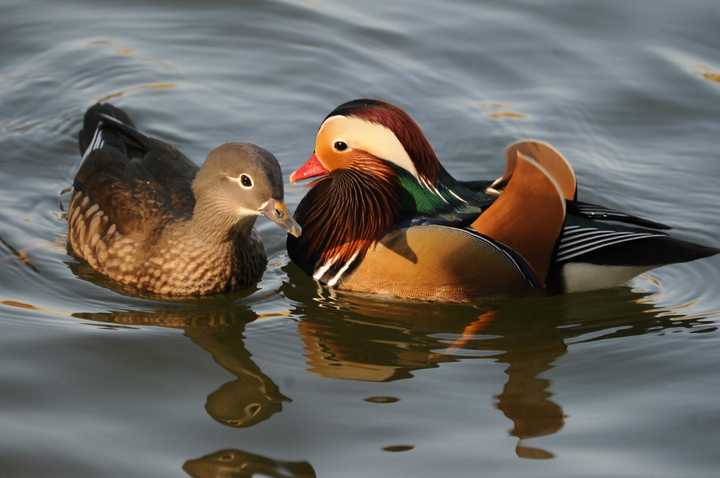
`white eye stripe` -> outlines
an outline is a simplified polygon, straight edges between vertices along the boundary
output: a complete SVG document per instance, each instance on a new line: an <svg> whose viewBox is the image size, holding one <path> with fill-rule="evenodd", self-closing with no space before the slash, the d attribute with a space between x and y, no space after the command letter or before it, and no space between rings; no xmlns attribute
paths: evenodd
<svg viewBox="0 0 720 478"><path fill-rule="evenodd" d="M333 139L332 145L334 150L334 142L339 141L345 142L349 148L362 150L374 156L391 162L406 170L415 177L419 179L419 174L407 152L393 131L380 124L367 121L356 117L336 115L329 118L324 121L318 133L318 137L326 130L334 135L338 134L341 138Z"/></svg>
<svg viewBox="0 0 720 478"><path fill-rule="evenodd" d="M254 185L254 182L251 176L245 173L244 173L237 177L226 176L228 179L235 182L239 185L244 189L252 189Z"/></svg>

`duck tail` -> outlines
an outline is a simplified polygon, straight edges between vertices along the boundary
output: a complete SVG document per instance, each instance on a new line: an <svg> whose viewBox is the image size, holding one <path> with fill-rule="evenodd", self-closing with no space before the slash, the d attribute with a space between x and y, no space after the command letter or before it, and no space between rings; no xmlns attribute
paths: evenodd
<svg viewBox="0 0 720 478"><path fill-rule="evenodd" d="M716 255L720 253L720 249L713 247L673 238L668 237L664 241L660 241L666 249L667 253L667 263L674 263L687 262Z"/></svg>
<svg viewBox="0 0 720 478"><path fill-rule="evenodd" d="M674 238L669 236L663 236L629 242L597 250L583 256L582 262L599 263L606 265L633 265L658 267L663 265L687 262L720 254L720 249Z"/></svg>
<svg viewBox="0 0 720 478"><path fill-rule="evenodd" d="M127 113L123 110L109 103L96 103L87 110L84 116L83 127L80 131L78 137L78 142L81 155L85 155L93 140L97 141L97 132L102 121L107 121L108 117L114 119L120 123L134 129L134 124Z"/></svg>

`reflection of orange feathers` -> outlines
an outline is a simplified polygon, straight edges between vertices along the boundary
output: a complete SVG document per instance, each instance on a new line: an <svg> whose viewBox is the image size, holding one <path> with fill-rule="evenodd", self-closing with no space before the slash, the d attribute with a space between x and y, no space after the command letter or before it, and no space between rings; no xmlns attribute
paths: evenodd
<svg viewBox="0 0 720 478"><path fill-rule="evenodd" d="M472 223L471 227L482 234L510 247L525 258L534 271L539 282L543 285L550 267L551 257L565 219L565 202L562 191L556 182L546 169L533 159L516 150L516 159L510 180L501 195L488 210Z"/></svg>
<svg viewBox="0 0 720 478"><path fill-rule="evenodd" d="M449 348L452 349L463 349L470 341L474 339L474 336L485 330L496 317L496 310L488 310L480 315L476 320L465 326L461 336L452 343Z"/></svg>

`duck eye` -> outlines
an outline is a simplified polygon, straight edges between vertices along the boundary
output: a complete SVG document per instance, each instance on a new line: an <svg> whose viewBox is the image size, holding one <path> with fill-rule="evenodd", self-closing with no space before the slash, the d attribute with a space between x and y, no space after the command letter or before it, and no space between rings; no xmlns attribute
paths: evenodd
<svg viewBox="0 0 720 478"><path fill-rule="evenodd" d="M243 173L240 177L240 182L241 186L247 189L249 189L253 187L253 183L252 178L248 175Z"/></svg>
<svg viewBox="0 0 720 478"><path fill-rule="evenodd" d="M340 152L344 151L348 149L348 145L343 141L335 141L333 145L333 146L335 150Z"/></svg>

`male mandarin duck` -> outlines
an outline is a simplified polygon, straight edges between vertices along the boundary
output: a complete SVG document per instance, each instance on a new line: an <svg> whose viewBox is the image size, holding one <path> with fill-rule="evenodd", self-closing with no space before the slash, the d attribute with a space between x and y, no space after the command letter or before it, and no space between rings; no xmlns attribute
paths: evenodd
<svg viewBox="0 0 720 478"><path fill-rule="evenodd" d="M289 177L291 182L316 178L294 214L303 231L301 238L288 237L287 244L290 258L322 284L344 290L430 300L464 300L488 294L510 294L538 288L570 292L618 286L641 272L661 265L688 261L717 254L720 250L675 239L666 234L669 226L577 200L576 175L567 160L551 145L538 141L521 141L508 147L506 173L494 181L458 181L447 173L417 123L402 109L380 100L360 99L340 105L325 118L317 133L314 151L309 160Z"/></svg>
<svg viewBox="0 0 720 478"><path fill-rule="evenodd" d="M262 214L296 236L301 231L283 203L283 182L279 164L271 153L253 144L227 143L212 150L200 169L173 146L140 133L124 111L109 104L96 104L85 113L83 129L79 132L79 145L83 161L75 178L68 213L68 249L71 254L86 261L91 267L123 285L144 293L175 296L189 296L219 293L255 284L262 276L267 262L264 248L253 227L257 217Z"/></svg>

